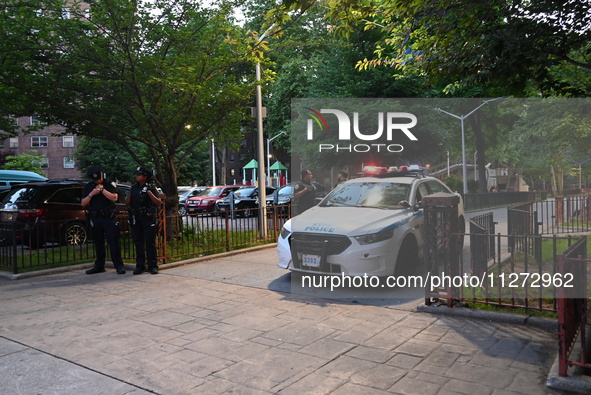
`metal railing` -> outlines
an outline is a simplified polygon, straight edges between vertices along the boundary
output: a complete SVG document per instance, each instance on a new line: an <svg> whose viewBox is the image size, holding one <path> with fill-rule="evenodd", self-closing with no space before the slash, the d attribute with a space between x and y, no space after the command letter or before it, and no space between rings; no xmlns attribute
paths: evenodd
<svg viewBox="0 0 591 395"><path fill-rule="evenodd" d="M471 218L469 222L470 226L470 245L480 245L482 248L475 249L471 249L471 271L476 275L482 274L486 269L487 262L494 257L495 251L495 227L496 223L493 219L493 213L492 212Z"/></svg>
<svg viewBox="0 0 591 395"><path fill-rule="evenodd" d="M442 286L426 290L426 305L432 303L434 299L445 299L448 306L452 307L455 301L481 303L500 307L521 308L526 310L557 311L557 288L554 283L540 286L542 280L559 278L563 273L559 272L558 257L562 251L566 251L575 241L586 237L562 236L545 236L533 234L495 235L493 255L491 248L490 224L495 224L489 216L471 221L471 230L475 231L470 236L470 269L469 278L474 281L467 285L464 281L458 286L449 282L442 282ZM425 265L431 276L442 276L443 272L452 277L466 273L461 249L456 251L454 240L462 240L464 234L459 234L448 224L458 215L457 207L444 197L429 197L425 209ZM521 207L522 211L529 213L528 207ZM531 217L527 217L527 224L531 224ZM530 254L534 249L540 253Z"/></svg>
<svg viewBox="0 0 591 395"><path fill-rule="evenodd" d="M223 215L204 213L189 215L165 217L163 209L159 213L159 232L157 238L158 258L162 264L178 260L187 259L276 241L283 225L289 218L289 206L274 206L268 208L267 224L268 234L267 238L261 239L259 231L259 209L235 210L234 214ZM10 271L15 274L32 270L37 270L90 262L94 261L94 245L90 237L91 233L88 224L80 224L86 231L87 241L76 245L68 245L62 236L64 224L59 221L46 221L44 226L24 227L16 223L4 223L0 228L0 270ZM121 212L118 216L121 252L124 262L135 263L135 247L131 234L127 213ZM249 213L254 216L244 216Z"/></svg>
<svg viewBox="0 0 591 395"><path fill-rule="evenodd" d="M536 236L540 234L539 228L541 224L538 220L538 212L534 210L534 203L530 202L514 206L508 208L508 215L507 220L508 230L508 234L513 237L509 238L509 248L514 251L526 254L537 259L541 257L541 238L531 239L527 237L532 235Z"/></svg>
<svg viewBox="0 0 591 395"><path fill-rule="evenodd" d="M470 211L481 210L490 208L506 206L531 201L541 201L546 200L547 196L546 192L496 192L492 193L470 193L463 196L465 210Z"/></svg>
<svg viewBox="0 0 591 395"><path fill-rule="evenodd" d="M558 323L559 355L559 376L566 376L568 366L580 366L586 368L591 368L591 364L586 359L586 331L588 304L587 297L587 272L586 263L587 249L586 238L581 238L558 258L558 270L562 273L572 273L574 281L574 288L558 288ZM570 356L576 345L576 338L580 336L580 361L571 360Z"/></svg>
<svg viewBox="0 0 591 395"><path fill-rule="evenodd" d="M482 270L478 272L471 272L470 275L482 280L476 287L462 287L458 301L469 302L509 308L521 308L527 311L531 310L557 312L560 298L558 291L563 288L555 285L561 282L553 280L564 278L564 274L573 271L561 271L559 264L561 252L567 250L574 244L586 242L586 237L562 236L542 236L538 235L522 236L501 235L497 234L495 238L496 250L494 256L479 266ZM536 259L528 254L514 250L509 245L516 245L516 238L528 249L530 245L541 245L541 253ZM481 235L471 239L471 256L479 255L472 253L488 246L488 235ZM471 261L471 267L476 265ZM587 270L584 262L583 269Z"/></svg>

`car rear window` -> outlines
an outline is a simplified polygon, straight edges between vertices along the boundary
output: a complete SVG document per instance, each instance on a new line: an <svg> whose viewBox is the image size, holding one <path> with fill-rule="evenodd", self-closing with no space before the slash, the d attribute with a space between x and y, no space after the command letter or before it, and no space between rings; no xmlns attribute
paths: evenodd
<svg viewBox="0 0 591 395"><path fill-rule="evenodd" d="M34 205L36 199L39 193L38 188L32 187L21 187L23 188L18 188L11 191L4 201L2 208L7 209L12 209L23 208Z"/></svg>

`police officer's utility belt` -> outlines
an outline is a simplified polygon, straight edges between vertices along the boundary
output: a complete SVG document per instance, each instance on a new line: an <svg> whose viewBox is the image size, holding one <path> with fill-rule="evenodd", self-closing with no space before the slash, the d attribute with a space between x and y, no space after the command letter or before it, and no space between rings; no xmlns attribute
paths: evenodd
<svg viewBox="0 0 591 395"><path fill-rule="evenodd" d="M132 214L138 216L151 216L155 214L156 212L156 210L148 207L141 207L143 208L134 209L132 210Z"/></svg>
<svg viewBox="0 0 591 395"><path fill-rule="evenodd" d="M91 218L114 218L116 215L116 210L111 208L107 208L107 209L92 211L91 210L89 214Z"/></svg>

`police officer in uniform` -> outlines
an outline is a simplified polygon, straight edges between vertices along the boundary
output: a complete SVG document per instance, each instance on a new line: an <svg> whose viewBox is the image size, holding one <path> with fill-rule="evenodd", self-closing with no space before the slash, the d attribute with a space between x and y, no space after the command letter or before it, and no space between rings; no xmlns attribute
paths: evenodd
<svg viewBox="0 0 591 395"><path fill-rule="evenodd" d="M302 213L313 206L314 206L315 202L315 198L316 190L315 186L311 182L313 177L312 173L309 169L305 169L301 171L302 178L300 182L296 183L294 189L295 216Z"/></svg>
<svg viewBox="0 0 591 395"><path fill-rule="evenodd" d="M144 272L146 259L148 264L148 269L151 274L158 274L156 243L156 238L158 230L157 213L158 208L162 203L159 192L150 182L153 174L145 167L138 167L136 171L136 182L132 187L130 193L127 198L126 202L130 210L130 221L134 243L136 248L136 267L132 274L140 274Z"/></svg>
<svg viewBox="0 0 591 395"><path fill-rule="evenodd" d="M86 271L86 274L92 274L105 272L105 260L106 256L105 243L105 236L109 245L111 258L116 270L118 274L125 274L124 265L121 256L119 241L119 226L116 219L117 211L115 203L118 199L118 191L116 185L109 180L104 178L104 174L100 166L93 166L88 170L87 174L92 180L85 186L81 203L83 207L88 209L94 242L96 259L93 268Z"/></svg>

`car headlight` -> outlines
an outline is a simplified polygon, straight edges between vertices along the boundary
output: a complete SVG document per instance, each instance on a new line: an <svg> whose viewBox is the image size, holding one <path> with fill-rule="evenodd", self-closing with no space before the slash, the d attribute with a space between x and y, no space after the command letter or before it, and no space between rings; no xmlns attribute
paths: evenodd
<svg viewBox="0 0 591 395"><path fill-rule="evenodd" d="M390 229L392 230L388 230L369 234L360 236L354 236L358 243L362 245L372 244L390 239L394 234L394 229Z"/></svg>
<svg viewBox="0 0 591 395"><path fill-rule="evenodd" d="M280 234L281 238L285 239L289 236L291 232L284 227L282 227L281 232Z"/></svg>

